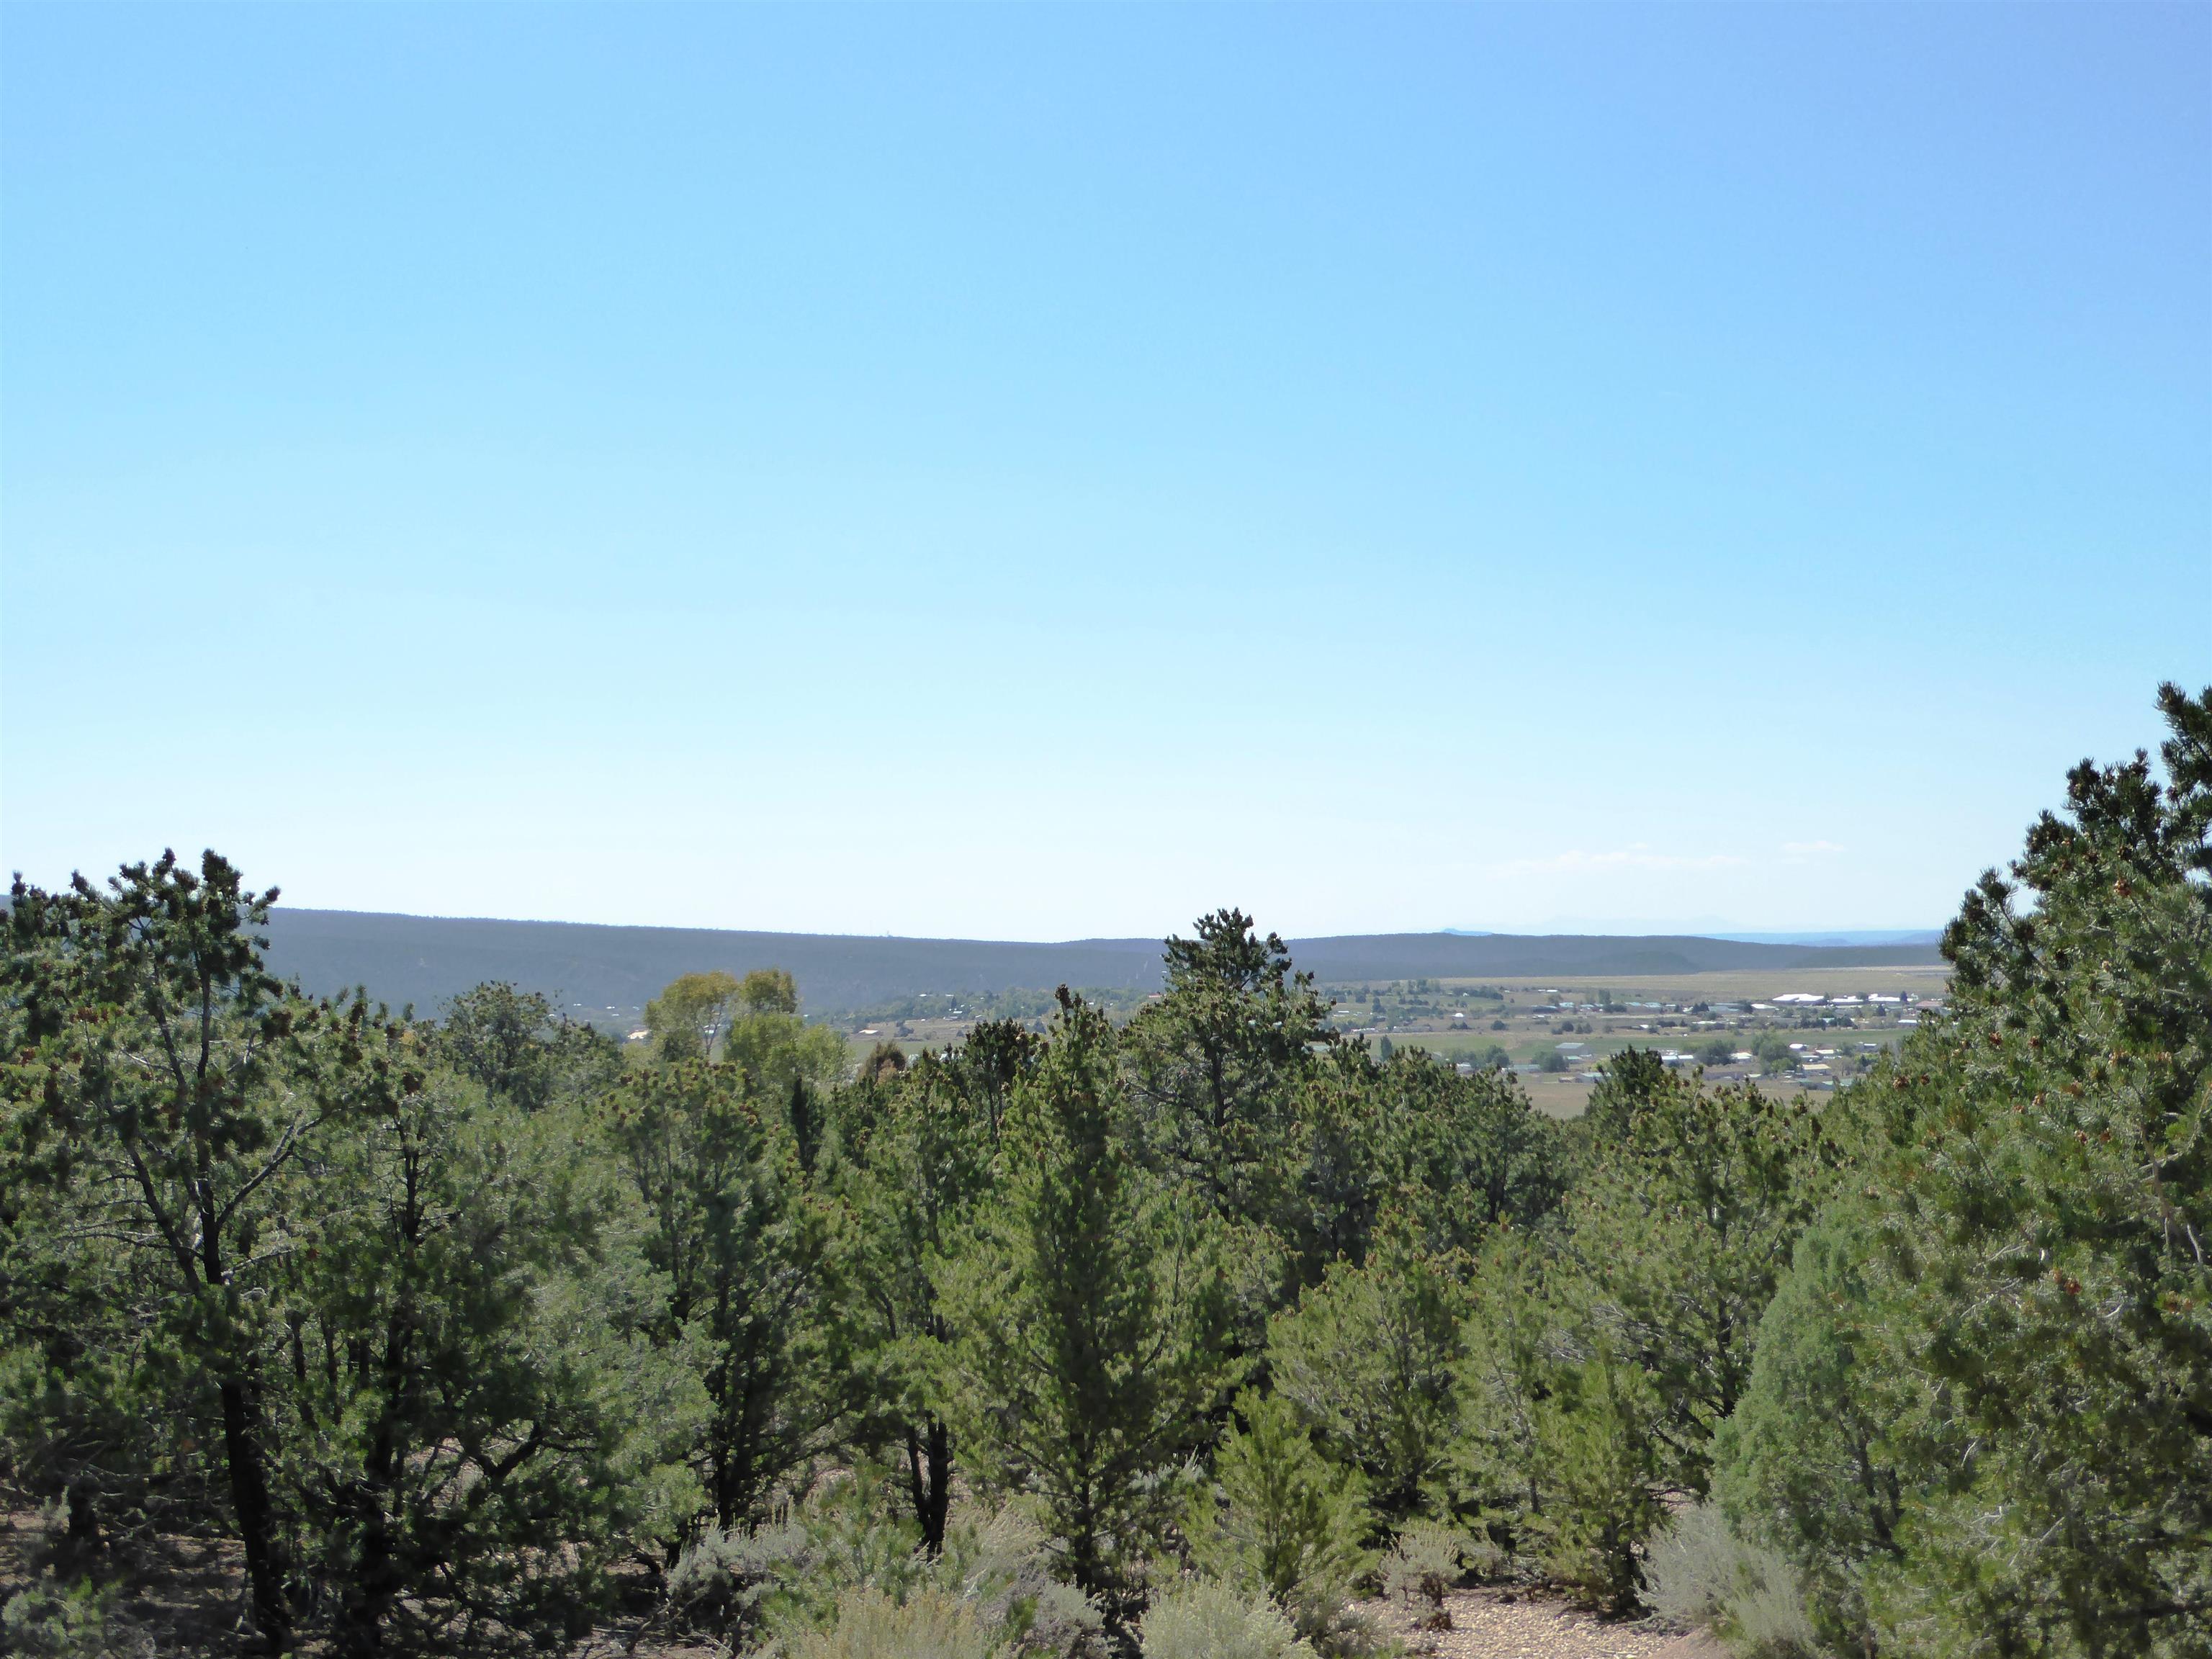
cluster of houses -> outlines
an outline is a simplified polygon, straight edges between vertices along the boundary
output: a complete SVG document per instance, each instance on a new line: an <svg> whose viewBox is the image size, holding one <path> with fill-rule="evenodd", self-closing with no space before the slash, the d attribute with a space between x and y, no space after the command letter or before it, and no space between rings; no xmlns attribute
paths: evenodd
<svg viewBox="0 0 2212 1659"><path fill-rule="evenodd" d="M1612 1022L1641 1014L1655 1017L1634 1021L1637 1032L1680 1031L1676 1044L1705 1033L1723 1040L1752 1024L1767 1030L1863 1025L1869 1020L1880 1026L1917 1027L1921 1012L1941 1006L1911 992L1826 994L1796 991L1780 993L1765 1000L1689 1004L1613 1000L1583 1002L1547 989L1544 994L1558 999L1533 1011L1534 1019L1548 1024L1558 1019L1573 1031L1572 1018L1589 1015L1607 1018L1611 1032L1625 1029ZM1832 1087L1844 1071L1856 1069L1887 1046L1884 1042L1862 1040L1851 1044L1796 1042L1788 1045L1792 1060L1784 1069L1805 1087ZM1669 1045L1659 1049L1659 1058L1668 1066L1759 1066L1758 1056L1750 1048L1732 1047L1722 1062L1712 1041L1692 1048ZM1562 1041L1555 1046L1570 1077L1589 1082L1605 1059L1588 1042ZM1466 1016L1455 1013L1453 1026L1466 1030ZM1560 1069L1548 1060L1544 1067L1520 1066L1516 1070ZM1762 1072L1754 1068L1743 1075L1758 1079Z"/></svg>
<svg viewBox="0 0 2212 1659"><path fill-rule="evenodd" d="M1777 995L1769 1002L1754 1001L1746 1005L1751 1012L1773 1012L1789 1009L1820 1007L1844 1011L1890 1007L1904 1008L1915 1004L1914 996L1910 992L1893 994L1871 993L1865 995L1848 994L1829 997L1807 993L1788 993Z"/></svg>

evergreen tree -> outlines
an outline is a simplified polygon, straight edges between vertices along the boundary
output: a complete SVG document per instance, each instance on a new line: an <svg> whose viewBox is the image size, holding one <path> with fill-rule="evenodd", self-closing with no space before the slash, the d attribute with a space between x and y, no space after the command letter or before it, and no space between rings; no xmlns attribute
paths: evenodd
<svg viewBox="0 0 2212 1659"><path fill-rule="evenodd" d="M168 853L153 865L128 865L101 891L81 876L59 894L15 883L7 921L6 994L19 1042L6 1070L14 1140L71 1182L82 1223L124 1251L149 1294L150 1361L174 1368L187 1391L213 1404L230 1522L241 1544L255 1626L271 1650L289 1644L293 1621L283 1532L270 1485L271 1446L264 1368L271 1349L270 1272L296 1242L296 1221L282 1203L287 1172L344 1100L375 1042L378 1023L360 1002L337 1011L291 998L262 965L263 927L276 893L252 894L228 862L210 851L196 876ZM37 1176L16 1165L9 1180Z"/></svg>
<svg viewBox="0 0 2212 1659"><path fill-rule="evenodd" d="M1731 1432L1723 1493L1746 1523L1792 1555L1814 1589L1815 1613L1835 1635L1873 1647L1973 1655L2182 1656L2212 1648L2212 1273L2203 1242L2212 1224L2212 692L2193 698L2166 686L2163 787L2146 756L2106 769L2085 762L2069 776L2067 817L2041 817L2008 875L1984 874L1943 939L1954 972L1948 1013L1927 1012L1899 1056L1838 1102L1859 1163L1841 1200L1770 1313L1775 1344Z"/></svg>
<svg viewBox="0 0 2212 1659"><path fill-rule="evenodd" d="M1176 1502L1171 1475L1208 1434L1208 1420L1232 1380L1219 1353L1230 1319L1224 1273L1173 1194L1144 1170L1118 1071L1115 1032L1103 1015L1063 990L1051 1037L1032 1071L1016 1084L1006 1125L1006 1179L981 1241L952 1288L969 1439L988 1485L1034 1494L1045 1514L1063 1571L1079 1587L1098 1596L1120 1628L1135 1610L1133 1568L1154 1544Z"/></svg>
<svg viewBox="0 0 2212 1659"><path fill-rule="evenodd" d="M805 1188L793 1139L773 1098L763 1110L737 1067L691 1061L641 1068L597 1109L600 1132L645 1212L641 1249L666 1281L666 1310L653 1327L661 1344L687 1351L699 1367L712 1407L691 1456L712 1516L724 1528L753 1519L778 1484L836 1444L866 1401L871 1384L859 1371L840 1277L841 1248L832 1210Z"/></svg>
<svg viewBox="0 0 2212 1659"><path fill-rule="evenodd" d="M1284 1166L1273 1182L1285 1198L1277 1212L1277 1231L1287 1254L1291 1290L1310 1285L1335 1261L1361 1263L1386 1210L1440 1253L1472 1248L1488 1227L1504 1218L1531 1224L1557 1206L1570 1164L1559 1127L1534 1112L1513 1079L1491 1072L1462 1078L1453 1066L1411 1049L1378 1063L1357 1043L1335 1045L1321 1056L1291 1101L1294 1127L1281 1152Z"/></svg>
<svg viewBox="0 0 2212 1659"><path fill-rule="evenodd" d="M1377 1069L1361 1043L1340 1043L1323 1054L1294 1102L1296 1140L1277 1184L1287 1196L1279 1218L1281 1242L1287 1258L1283 1301L1293 1300L1298 1290L1317 1283L1333 1261L1363 1262L1384 1209L1399 1197L1397 1176L1383 1149L1395 1127L1386 1121L1383 1091L1376 1087Z"/></svg>
<svg viewBox="0 0 2212 1659"><path fill-rule="evenodd" d="M1185 1522L1194 1559L1210 1575L1263 1593L1291 1616L1302 1636L1314 1637L1328 1632L1373 1558L1364 1544L1369 1518L1358 1474L1331 1463L1318 1452L1289 1401L1246 1390L1236 1401L1237 1428L1224 1440L1214 1465L1219 1492L1204 1492L1193 1501Z"/></svg>
<svg viewBox="0 0 2212 1659"><path fill-rule="evenodd" d="M538 1110L558 1097L592 1093L611 1085L621 1075L623 1062L618 1044L597 1030L556 1017L546 998L506 982L484 982L452 999L432 1038L438 1060L526 1110Z"/></svg>
<svg viewBox="0 0 2212 1659"><path fill-rule="evenodd" d="M290 1353L281 1387L270 1387L283 1429L277 1479L296 1528L301 1586L343 1654L455 1651L501 1644L534 1645L580 1635L602 1602L605 1565L696 1504L689 1480L659 1468L654 1431L666 1430L686 1381L628 1351L600 1309L608 1183L592 1176L567 1127L483 1098L471 1083L407 1065L417 1034L402 1029L385 1036L398 1063L380 1070L341 1136L330 1139L295 1203L319 1218L278 1276Z"/></svg>
<svg viewBox="0 0 2212 1659"><path fill-rule="evenodd" d="M1155 1154L1172 1176L1206 1195L1218 1213L1234 1218L1272 1222L1283 1200L1274 1176L1288 1165L1284 1154L1294 1128L1289 1109L1296 1084L1311 1073L1316 1049L1334 1041L1328 1003L1314 990L1312 975L1296 972L1279 936L1255 937L1249 917L1230 908L1199 919L1195 939L1170 938L1165 945L1166 993L1130 1022L1127 1057L1133 1091L1145 1106Z"/></svg>
<svg viewBox="0 0 2212 1659"><path fill-rule="evenodd" d="M1524 1521L1537 1563L1547 1577L1592 1602L1620 1613L1634 1609L1641 1589L1644 1547L1663 1514L1654 1491L1660 1476L1653 1427L1658 1401L1649 1374L1613 1353L1601 1339L1579 1358L1546 1366L1544 1390L1534 1404L1534 1464L1541 1498Z"/></svg>
<svg viewBox="0 0 2212 1659"><path fill-rule="evenodd" d="M1467 1315L1460 1335L1466 1356L1457 1382L1462 1416L1441 1489L1452 1511L1478 1526L1495 1547L1510 1554L1525 1543L1531 1519L1544 1509L1547 1477L1537 1444L1538 1421L1561 1346L1546 1276L1557 1269L1549 1252L1528 1234L1506 1224L1492 1231L1477 1255L1466 1291Z"/></svg>
<svg viewBox="0 0 2212 1659"><path fill-rule="evenodd" d="M189 1529L220 1506L186 1449L197 1435L197 1394L165 1340L164 1298L131 1258L103 1235L111 1215L97 1174L80 1164L73 1140L48 1134L35 1097L9 1101L0 1116L0 1480L44 1506L59 1505L67 1526L53 1553L65 1575L95 1571L108 1545L151 1525ZM4 1053L22 1053L19 1029L0 1031Z"/></svg>
<svg viewBox="0 0 2212 1659"><path fill-rule="evenodd" d="M879 1353L886 1388L878 1432L903 1462L908 1495L927 1547L933 1554L943 1549L955 1465L943 1285L952 1258L964 1248L979 1206L994 1187L996 1150L988 1091L996 1081L987 1054L982 1075L963 1053L924 1055L891 1086L865 1149L865 1160L851 1164L840 1183L855 1217L856 1248L853 1275L855 1300Z"/></svg>
<svg viewBox="0 0 2212 1659"><path fill-rule="evenodd" d="M1759 1322L1790 1263L1792 1247L1832 1189L1838 1156L1816 1110L1802 1100L1784 1103L1744 1085L1708 1090L1689 1078L1626 1065L1610 1121L1620 1140L1594 1148L1594 1165L1570 1204L1572 1322L1587 1329L1589 1340L1649 1372L1659 1402L1650 1426L1661 1443L1661 1477L1674 1489L1702 1496L1710 1480L1712 1435L1743 1395L1751 1376Z"/></svg>
<svg viewBox="0 0 2212 1659"><path fill-rule="evenodd" d="M1334 1461L1364 1471L1379 1512L1395 1520L1423 1508L1428 1487L1446 1470L1462 1416L1461 1373L1466 1357L1462 1329L1466 1261L1428 1254L1402 1232L1388 1231L1361 1268L1340 1261L1298 1304L1271 1322L1267 1358L1278 1397L1292 1406Z"/></svg>
<svg viewBox="0 0 2212 1659"><path fill-rule="evenodd" d="M1373 1152L1385 1184L1396 1196L1395 1209L1419 1231L1427 1248L1443 1252L1473 1249L1489 1228L1504 1220L1525 1227L1537 1224L1559 1204L1565 1189L1568 1162L1559 1126L1534 1111L1517 1081L1508 1073L1486 1070L1468 1077L1417 1050L1407 1050L1376 1068L1374 1075Z"/></svg>
<svg viewBox="0 0 2212 1659"><path fill-rule="evenodd" d="M1749 1388L1716 1441L1716 1492L1729 1518L1758 1539L1777 1539L1798 1571L1811 1620L1820 1635L1842 1650L1866 1651L1877 1646L1865 1595L1866 1575L1876 1558L1897 1558L1903 1491L1887 1431L1916 1407L1923 1380L1886 1368L1864 1267L1872 1205L1846 1200L1835 1205L1797 1241L1791 1269L1761 1320Z"/></svg>

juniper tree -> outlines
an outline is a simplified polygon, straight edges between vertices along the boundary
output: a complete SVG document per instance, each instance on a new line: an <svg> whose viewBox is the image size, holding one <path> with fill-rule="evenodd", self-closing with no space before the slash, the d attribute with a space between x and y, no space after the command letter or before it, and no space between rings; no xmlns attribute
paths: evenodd
<svg viewBox="0 0 2212 1659"><path fill-rule="evenodd" d="M1898 1058L1839 1101L1861 1150L1829 1246L1802 1256L1777 1313L1789 1350L1759 1370L1736 1432L1726 1489L1751 1521L1808 1566L1830 1628L1855 1638L1962 1653L2183 1656L2212 1645L2212 691L2194 697L2162 687L2164 786L2144 753L2110 768L2085 762L2069 776L2066 816L2042 815L2008 874L1985 873L1942 940L1954 970L1949 1013L1924 1018ZM1871 1479L1897 1492L1875 1509L1854 1488ZM1837 1455L1838 1424L1869 1443ZM1785 1392L1816 1382L1809 1412Z"/></svg>
<svg viewBox="0 0 2212 1659"><path fill-rule="evenodd" d="M1796 1243L1791 1270L1760 1321L1756 1355L1747 1395L1717 1437L1715 1494L1729 1517L1759 1539L1778 1542L1799 1571L1811 1620L1822 1636L1842 1649L1863 1650L1875 1641L1865 1595L1867 1572L1875 1559L1897 1557L1903 1492L1897 1458L1887 1444L1888 1431L1914 1408L1923 1381L1880 1364L1884 1346L1864 1271L1874 1202L1849 1197L1831 1207Z"/></svg>

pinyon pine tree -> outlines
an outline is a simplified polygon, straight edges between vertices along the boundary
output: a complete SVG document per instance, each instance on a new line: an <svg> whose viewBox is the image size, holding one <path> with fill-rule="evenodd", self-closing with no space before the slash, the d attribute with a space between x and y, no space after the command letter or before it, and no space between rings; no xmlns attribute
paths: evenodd
<svg viewBox="0 0 2212 1659"><path fill-rule="evenodd" d="M1099 1599L1118 1630L1138 1607L1136 1570L1176 1508L1175 1474L1204 1438L1228 1380L1218 1352L1229 1316L1225 1282L1202 1234L1140 1164L1116 1064L1116 1033L1103 1015L1063 989L1052 1036L1033 1069L1018 1082L1006 1122L1007 1181L947 1298L960 1341L968 1437L987 1485L1036 1496L1066 1577Z"/></svg>

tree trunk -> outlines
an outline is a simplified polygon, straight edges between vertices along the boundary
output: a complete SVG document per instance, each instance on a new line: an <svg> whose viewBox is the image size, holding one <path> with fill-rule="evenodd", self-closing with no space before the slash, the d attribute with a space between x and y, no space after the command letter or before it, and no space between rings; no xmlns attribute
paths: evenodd
<svg viewBox="0 0 2212 1659"><path fill-rule="evenodd" d="M350 1659L362 1659L383 1652L382 1632L400 1589L399 1577L393 1559L390 1502L399 1470L398 1433L392 1419L398 1403L388 1376L383 1415L354 1494L359 1538L349 1581L340 1599L337 1634L338 1650Z"/></svg>
<svg viewBox="0 0 2212 1659"><path fill-rule="evenodd" d="M910 1424L907 1435L910 1495L916 1518L922 1528L927 1552L933 1557L942 1554L948 1513L952 1467L951 1439L947 1424L933 1415L927 1418L926 1431L919 1434Z"/></svg>
<svg viewBox="0 0 2212 1659"><path fill-rule="evenodd" d="M95 1488L90 1477L82 1475L70 1482L66 1489L67 1530L61 1554L77 1572L88 1571L100 1546L100 1535Z"/></svg>
<svg viewBox="0 0 2212 1659"><path fill-rule="evenodd" d="M284 1584L281 1550L258 1431L257 1415L247 1378L232 1376L220 1385L226 1455L234 1510L242 1542L255 1621L267 1651L285 1652L291 1645L291 1618Z"/></svg>

